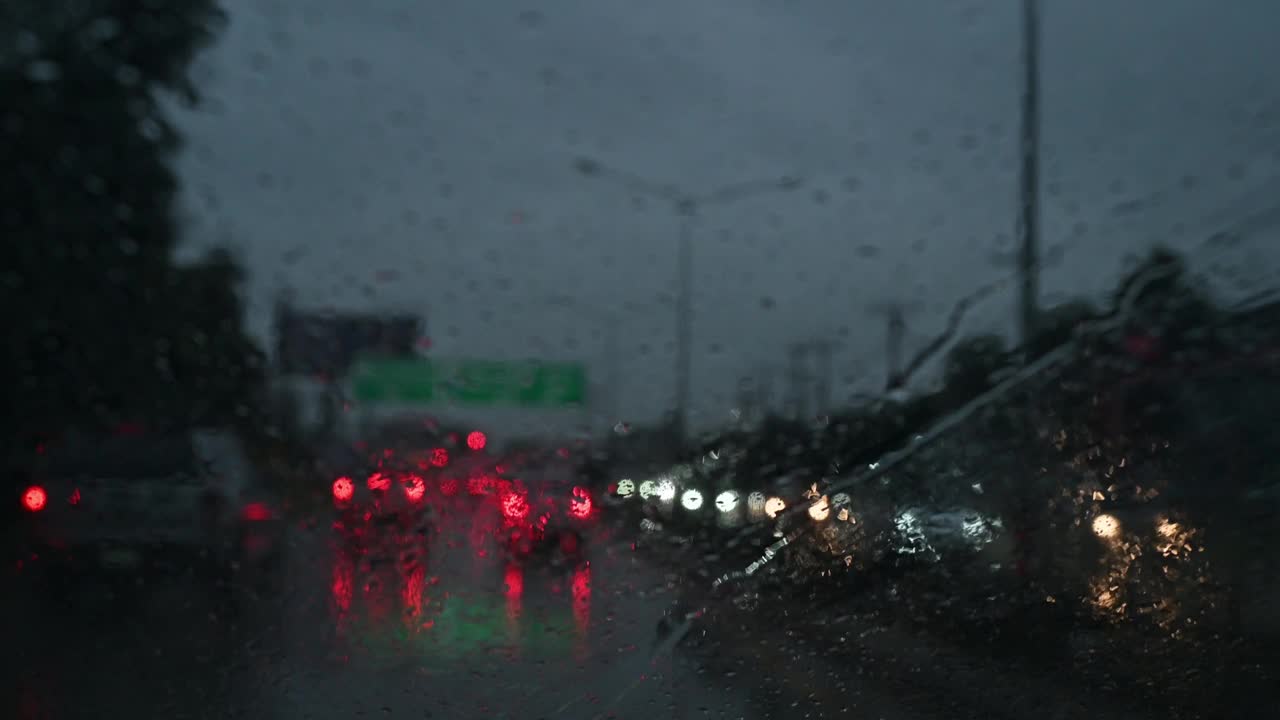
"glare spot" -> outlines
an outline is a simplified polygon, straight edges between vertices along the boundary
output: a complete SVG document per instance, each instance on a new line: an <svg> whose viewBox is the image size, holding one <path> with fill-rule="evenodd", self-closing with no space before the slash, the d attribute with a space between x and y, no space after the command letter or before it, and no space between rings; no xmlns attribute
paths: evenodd
<svg viewBox="0 0 1280 720"><path fill-rule="evenodd" d="M767 517L774 518L786 508L786 504L780 497L769 497L764 504L764 511Z"/></svg>
<svg viewBox="0 0 1280 720"><path fill-rule="evenodd" d="M670 501L675 498L676 490L674 482L669 479L663 479L657 483L656 490L656 496L663 501Z"/></svg>
<svg viewBox="0 0 1280 720"><path fill-rule="evenodd" d="M684 492L681 499L681 503L683 507L689 510L697 510L703 505L703 496L697 489L689 489Z"/></svg>
<svg viewBox="0 0 1280 720"><path fill-rule="evenodd" d="M728 513L737 508L739 501L739 497L737 491L727 490L717 495L715 502L717 509L723 513Z"/></svg>
<svg viewBox="0 0 1280 720"><path fill-rule="evenodd" d="M1094 518L1092 525L1092 530L1094 534L1101 538L1108 539L1115 538L1120 533L1120 525L1118 519L1111 515L1107 514L1101 514Z"/></svg>
<svg viewBox="0 0 1280 720"><path fill-rule="evenodd" d="M808 512L810 517L816 521L824 521L830 516L830 503L827 496L822 496L809 507Z"/></svg>

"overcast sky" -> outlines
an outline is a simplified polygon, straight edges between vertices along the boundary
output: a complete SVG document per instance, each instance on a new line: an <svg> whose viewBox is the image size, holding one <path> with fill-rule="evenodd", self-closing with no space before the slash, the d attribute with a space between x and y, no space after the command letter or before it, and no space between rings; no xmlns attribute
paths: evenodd
<svg viewBox="0 0 1280 720"><path fill-rule="evenodd" d="M497 0L224 0L231 17L226 33L197 69L207 102L179 119L190 141L182 161L193 246L228 243L242 249L252 271L253 326L265 333L270 295L287 284L307 306L422 311L441 356L580 358L605 375L603 327L618 329L623 413L631 420L648 420L670 404L675 218L670 206L640 199L615 182L578 176L571 165L577 155L695 192L784 173L806 179L807 189L706 208L696 232L695 398L702 425L725 419L737 378L767 366L783 367L785 343L811 337L839 339L837 398L883 383L883 303L907 304L913 344L935 334L956 298L1009 272L996 258L1012 248L1021 24L1018 0L559 0L550 3ZM1256 281L1273 283L1280 243L1263 220L1241 246L1213 252L1202 241L1280 203L1279 4L1273 0L1043 0L1044 99L1046 299L1108 288L1126 257L1162 240ZM972 313L969 330L1011 326L1012 297L1005 293Z"/></svg>

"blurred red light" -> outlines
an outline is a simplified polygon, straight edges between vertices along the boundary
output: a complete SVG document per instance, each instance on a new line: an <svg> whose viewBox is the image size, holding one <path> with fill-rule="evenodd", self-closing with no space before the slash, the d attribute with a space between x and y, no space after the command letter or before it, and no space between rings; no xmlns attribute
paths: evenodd
<svg viewBox="0 0 1280 720"><path fill-rule="evenodd" d="M81 495L79 489L75 488L69 498L69 503L73 505L78 505L81 499Z"/></svg>
<svg viewBox="0 0 1280 720"><path fill-rule="evenodd" d="M446 496L453 496L457 494L459 487L458 479L452 478L446 478L441 483L440 488L442 493Z"/></svg>
<svg viewBox="0 0 1280 720"><path fill-rule="evenodd" d="M506 568L504 580L507 597L518 597L522 595L524 590L523 573L520 567L516 565L510 565Z"/></svg>
<svg viewBox="0 0 1280 720"><path fill-rule="evenodd" d="M247 504L243 509L243 516L245 520L252 521L264 521L270 519L272 515L270 509L266 504L257 502Z"/></svg>
<svg viewBox="0 0 1280 720"><path fill-rule="evenodd" d="M468 434L466 441L469 448L478 451L484 449L487 443L487 438L484 432L474 431Z"/></svg>
<svg viewBox="0 0 1280 720"><path fill-rule="evenodd" d="M370 475L367 481L367 485L371 490L384 491L388 490L391 485L391 479L379 473L375 473Z"/></svg>
<svg viewBox="0 0 1280 720"><path fill-rule="evenodd" d="M354 494L354 484L350 478L345 477L341 477L333 482L332 491L335 499L341 502L350 501Z"/></svg>
<svg viewBox="0 0 1280 720"><path fill-rule="evenodd" d="M519 520L525 518L528 514L530 509L527 500L520 494L513 492L505 492L501 500L502 509L505 516L511 520Z"/></svg>
<svg viewBox="0 0 1280 720"><path fill-rule="evenodd" d="M579 519L588 517L592 513L593 504L589 493L584 487L573 487L572 496L570 502L570 514Z"/></svg>
<svg viewBox="0 0 1280 720"><path fill-rule="evenodd" d="M447 450L440 448L432 449L431 456L431 464L437 467L445 467L449 462L449 456Z"/></svg>
<svg viewBox="0 0 1280 720"><path fill-rule="evenodd" d="M584 629L589 621L591 593L591 574L590 567L585 565L575 569L571 581L571 590L573 601L575 617L580 629Z"/></svg>
<svg viewBox="0 0 1280 720"><path fill-rule="evenodd" d="M426 488L424 480L420 477L416 476L410 476L406 480L406 494L410 501L417 502L423 499Z"/></svg>
<svg viewBox="0 0 1280 720"><path fill-rule="evenodd" d="M22 500L24 505L29 511L36 512L41 510L46 506L47 500L47 496L46 492L42 487L36 486L31 486L24 492Z"/></svg>

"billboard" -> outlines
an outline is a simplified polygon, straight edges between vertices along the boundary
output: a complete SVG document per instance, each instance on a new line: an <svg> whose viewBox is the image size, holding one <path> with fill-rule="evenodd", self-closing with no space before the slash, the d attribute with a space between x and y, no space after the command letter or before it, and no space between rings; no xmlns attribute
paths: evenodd
<svg viewBox="0 0 1280 720"><path fill-rule="evenodd" d="M276 361L280 373L292 375L321 375L334 378L346 376L358 356L415 357L423 335L423 322L418 316L407 314L365 314L304 312L282 304L276 311Z"/></svg>

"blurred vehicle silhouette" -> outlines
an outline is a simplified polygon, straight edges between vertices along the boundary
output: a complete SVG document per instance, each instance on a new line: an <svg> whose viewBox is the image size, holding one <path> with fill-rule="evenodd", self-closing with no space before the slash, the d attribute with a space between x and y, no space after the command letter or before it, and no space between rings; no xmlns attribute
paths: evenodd
<svg viewBox="0 0 1280 720"><path fill-rule="evenodd" d="M26 548L29 568L46 592L62 595L83 575L132 576L142 572L176 575L191 573L220 593L245 584L270 587L276 580L284 548L279 505L254 471L238 438L230 432L216 429L154 434L127 428L114 435L73 434L47 446L16 501L21 505L20 542Z"/></svg>

